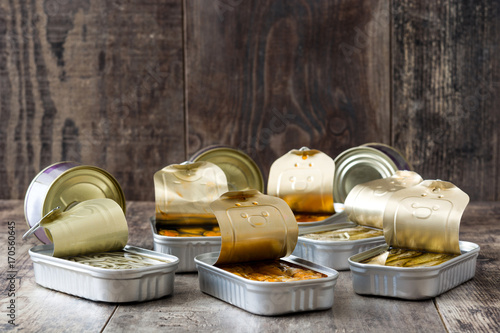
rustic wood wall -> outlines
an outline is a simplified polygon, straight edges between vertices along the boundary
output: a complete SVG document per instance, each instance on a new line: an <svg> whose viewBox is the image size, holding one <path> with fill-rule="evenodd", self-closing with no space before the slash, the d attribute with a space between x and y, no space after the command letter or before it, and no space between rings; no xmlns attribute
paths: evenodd
<svg viewBox="0 0 500 333"><path fill-rule="evenodd" d="M244 150L256 160L266 176L272 161L292 148L307 146L321 149L333 157L348 148L368 142L382 142L399 148L423 177L450 180L470 194L472 200L500 200L498 128L500 124L500 49L500 4L493 0L392 0L287 0L110 0L0 0L0 199L23 198L30 181L43 167L61 160L74 160L104 168L119 180L129 200L153 200L153 173L164 166L184 161L200 148L213 144L225 144Z"/></svg>

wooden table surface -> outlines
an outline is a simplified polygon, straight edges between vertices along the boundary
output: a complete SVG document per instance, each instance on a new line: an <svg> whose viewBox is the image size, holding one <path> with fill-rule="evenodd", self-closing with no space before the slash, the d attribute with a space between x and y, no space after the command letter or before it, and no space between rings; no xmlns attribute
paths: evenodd
<svg viewBox="0 0 500 333"><path fill-rule="evenodd" d="M280 331L303 332L358 332L362 331L405 332L475 332L479 331L498 332L500 328L500 297L499 262L498 257L500 246L500 202L475 202L468 206L461 223L460 239L480 244L481 250L478 258L475 278L433 299L421 301L410 301L357 295L353 291L350 271L341 271L335 290L334 306L328 310L273 317L266 317L254 315L200 292L196 273L176 273L174 292L172 296L152 301L122 305L94 302L47 289L36 284L28 250L39 242L35 237L23 242L21 237L27 229L23 213L23 202L18 200L0 201L1 232L2 266L2 294L0 331L16 330L26 332L146 332L158 330L167 331L218 331L259 332ZM154 211L154 202L129 202L127 214L130 235L129 244L149 249L153 249L153 241L148 220ZM8 221L15 221L15 262L13 267L8 268ZM8 270L17 271L14 285L15 297L8 297ZM8 323L8 305L11 299L15 299L15 328Z"/></svg>

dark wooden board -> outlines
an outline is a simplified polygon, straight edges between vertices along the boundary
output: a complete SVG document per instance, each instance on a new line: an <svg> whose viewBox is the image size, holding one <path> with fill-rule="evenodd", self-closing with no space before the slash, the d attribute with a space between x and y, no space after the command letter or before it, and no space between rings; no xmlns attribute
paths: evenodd
<svg viewBox="0 0 500 333"><path fill-rule="evenodd" d="M392 104L393 144L409 157L415 168L426 179L441 179L451 181L468 193L475 200L499 200L499 154L498 129L500 125L500 59L497 55L500 51L500 3L496 1L441 0L430 1L406 0L392 2L392 83L393 95Z"/></svg>
<svg viewBox="0 0 500 333"><path fill-rule="evenodd" d="M186 37L186 57L188 156L207 145L222 144L242 149L255 159L266 176L273 161L291 149L306 146L322 150L333 157L347 148L372 141L390 143L390 115L389 42L390 30L388 1L347 0L327 1L196 1L185 1Z"/></svg>
<svg viewBox="0 0 500 333"><path fill-rule="evenodd" d="M153 173L171 163L181 162L185 159L184 118L183 44L182 37L182 4L180 0L120 1L101 2L92 0L50 1L8 0L0 3L0 108L0 198L23 198L31 179L45 166L63 160L72 160L104 168L114 175L123 186L127 199L154 199Z"/></svg>
<svg viewBox="0 0 500 333"><path fill-rule="evenodd" d="M496 332L500 327L500 277L499 270L500 260L499 256L500 250L500 204L493 205L489 203L471 204L464 214L460 229L460 239L478 244L481 248L477 261L475 278L456 288L436 298L436 305L449 332Z"/></svg>

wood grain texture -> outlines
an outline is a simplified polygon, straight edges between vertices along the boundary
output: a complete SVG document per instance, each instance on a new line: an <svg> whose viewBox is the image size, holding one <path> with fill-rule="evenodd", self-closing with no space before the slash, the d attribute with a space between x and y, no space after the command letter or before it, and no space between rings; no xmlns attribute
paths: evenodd
<svg viewBox="0 0 500 333"><path fill-rule="evenodd" d="M32 178L45 166L63 160L72 160L104 168L116 177L123 187L127 199L154 199L153 174L166 165L184 160L184 99L182 29L182 4L179 0L123 1L104 2L91 0L58 1L11 0L0 3L0 108L0 198L22 198Z"/></svg>
<svg viewBox="0 0 500 333"><path fill-rule="evenodd" d="M390 143L389 20L389 1L344 0L330 1L208 1L185 1L186 38L187 111L189 144L188 155L208 145L222 144L241 149L253 157L266 175L273 161L291 149L306 146L322 150L333 157L344 149L370 141Z"/></svg>
<svg viewBox="0 0 500 333"><path fill-rule="evenodd" d="M392 1L392 71L393 103L392 108L393 144L409 157L415 168L426 179L442 179L451 181L468 193L473 200L499 200L499 153L498 130L500 126L500 99L498 92L500 85L500 61L497 55L500 50L500 4L496 1L478 1L456 0L424 1Z"/></svg>
<svg viewBox="0 0 500 333"><path fill-rule="evenodd" d="M476 275L472 280L436 298L437 307L449 332L494 332L500 329L500 276L499 272L500 260L499 256L500 250L500 204L479 203L471 204L464 214L460 229L460 239L472 242L480 245L480 252L477 260Z"/></svg>

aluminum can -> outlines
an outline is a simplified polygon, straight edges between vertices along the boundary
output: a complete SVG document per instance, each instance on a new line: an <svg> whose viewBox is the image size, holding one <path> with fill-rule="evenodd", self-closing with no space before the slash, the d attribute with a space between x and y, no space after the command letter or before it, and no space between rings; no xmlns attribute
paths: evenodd
<svg viewBox="0 0 500 333"><path fill-rule="evenodd" d="M38 223L41 219L53 209L59 207L64 210L69 205L75 202L82 202L86 200L98 198L108 198L117 202L125 214L126 208L125 197L119 184L114 177L104 170L97 167L91 166L81 165L75 162L58 162L42 170L32 181L26 193L24 204L24 209L25 217L29 227L31 227ZM44 243L51 243L43 229L39 229L35 232L35 236Z"/></svg>
<svg viewBox="0 0 500 333"><path fill-rule="evenodd" d="M382 144L371 143L361 146L352 148L345 151L338 155L335 159L334 196L336 202L344 202L348 194L356 185L382 178L390 177L398 170L412 170L410 163L400 163L404 158L396 150L389 146Z"/></svg>
<svg viewBox="0 0 500 333"><path fill-rule="evenodd" d="M216 146L218 145L204 148L193 154L189 161L195 162L200 161L206 161L215 164L221 168L226 175L229 189L229 191L233 191L255 189L260 192L264 192L264 180L261 171L253 159L242 151L240 150L225 146Z"/></svg>

